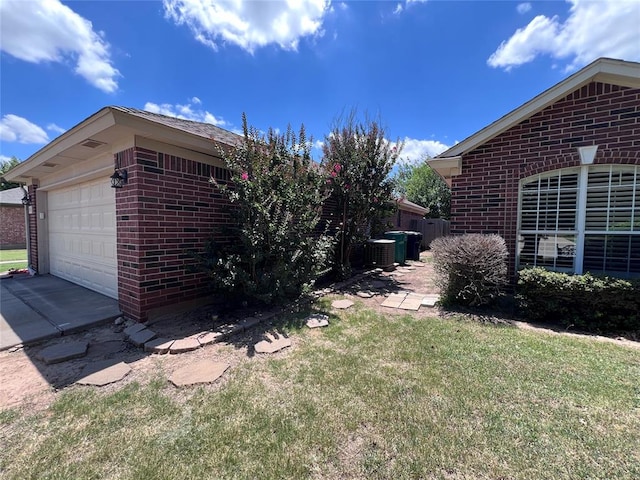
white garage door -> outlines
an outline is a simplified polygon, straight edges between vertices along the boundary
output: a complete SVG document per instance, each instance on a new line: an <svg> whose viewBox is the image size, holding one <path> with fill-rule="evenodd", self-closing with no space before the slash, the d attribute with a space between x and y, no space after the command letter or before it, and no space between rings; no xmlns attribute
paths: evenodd
<svg viewBox="0 0 640 480"><path fill-rule="evenodd" d="M117 298L117 272L115 206L115 194L107 179L104 178L61 189L48 192L48 212L50 273L113 298Z"/></svg>

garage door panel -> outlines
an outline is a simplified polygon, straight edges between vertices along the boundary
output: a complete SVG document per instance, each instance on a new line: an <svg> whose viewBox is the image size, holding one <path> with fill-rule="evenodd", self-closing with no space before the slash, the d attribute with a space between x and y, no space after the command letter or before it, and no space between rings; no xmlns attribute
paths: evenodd
<svg viewBox="0 0 640 480"><path fill-rule="evenodd" d="M48 193L49 215L49 233L50 267L51 273L55 275L117 299L117 273L115 207L115 193L103 179Z"/></svg>

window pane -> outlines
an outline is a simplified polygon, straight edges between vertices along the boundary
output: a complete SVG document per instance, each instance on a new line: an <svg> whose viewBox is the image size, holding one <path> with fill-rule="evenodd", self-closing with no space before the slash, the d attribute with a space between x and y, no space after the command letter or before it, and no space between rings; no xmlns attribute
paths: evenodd
<svg viewBox="0 0 640 480"><path fill-rule="evenodd" d="M613 231L620 232L632 231L632 225L634 221L634 211L640 207L635 199L640 188L636 183L638 178L635 167L621 167L613 166L606 169L596 168L588 173L588 182L586 220L586 231Z"/></svg>
<svg viewBox="0 0 640 480"><path fill-rule="evenodd" d="M572 271L574 269L575 247L575 236L569 235L549 235L534 234L530 235L521 235L519 242L519 267L541 266L556 269Z"/></svg>
<svg viewBox="0 0 640 480"><path fill-rule="evenodd" d="M640 235L586 235L583 266L583 270L596 274L604 274L622 277L636 276L640 275Z"/></svg>

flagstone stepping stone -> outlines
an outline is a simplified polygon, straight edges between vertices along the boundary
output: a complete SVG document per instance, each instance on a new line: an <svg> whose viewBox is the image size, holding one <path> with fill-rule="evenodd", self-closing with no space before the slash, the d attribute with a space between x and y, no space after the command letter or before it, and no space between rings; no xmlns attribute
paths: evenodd
<svg viewBox="0 0 640 480"><path fill-rule="evenodd" d="M151 353L164 354L168 353L175 340L160 337L149 341L144 344L144 351Z"/></svg>
<svg viewBox="0 0 640 480"><path fill-rule="evenodd" d="M422 306L434 307L437 302L439 301L440 297L438 294L427 294L429 295L425 295L422 301Z"/></svg>
<svg viewBox="0 0 640 480"><path fill-rule="evenodd" d="M308 328L316 328L325 327L329 325L329 316L322 314L315 314L308 317L306 324Z"/></svg>
<svg viewBox="0 0 640 480"><path fill-rule="evenodd" d="M200 345L203 346L209 345L218 342L223 338L223 334L219 332L203 332L196 337Z"/></svg>
<svg viewBox="0 0 640 480"><path fill-rule="evenodd" d="M176 354L191 351L198 349L201 345L196 337L188 337L183 339L175 340L169 349L169 354Z"/></svg>
<svg viewBox="0 0 640 480"><path fill-rule="evenodd" d="M372 298L374 295L375 294L369 291L359 291L355 294L359 297L364 298Z"/></svg>
<svg viewBox="0 0 640 480"><path fill-rule="evenodd" d="M354 302L350 300L344 299L342 300L337 300L332 302L332 307L338 309L347 309L354 305Z"/></svg>
<svg viewBox="0 0 640 480"><path fill-rule="evenodd" d="M410 310L417 311L421 307L422 301L424 297L421 295L413 293L409 293L398 308L405 310Z"/></svg>
<svg viewBox="0 0 640 480"><path fill-rule="evenodd" d="M392 272L391 271L390 276L397 277L403 277L404 275L405 274L398 271L394 272Z"/></svg>
<svg viewBox="0 0 640 480"><path fill-rule="evenodd" d="M417 262L412 262L410 265L413 267L418 267L420 268L425 267L425 264L421 262L415 261Z"/></svg>
<svg viewBox="0 0 640 480"><path fill-rule="evenodd" d="M137 346L141 346L153 339L158 335L153 331L145 328L145 329L139 331L129 336L128 341Z"/></svg>
<svg viewBox="0 0 640 480"><path fill-rule="evenodd" d="M204 359L184 367L177 370L169 377L169 381L177 387L182 387L199 384L207 383L211 383L218 379L229 368L229 364L218 362L208 359Z"/></svg>
<svg viewBox="0 0 640 480"><path fill-rule="evenodd" d="M291 339L282 335L278 333L273 334L266 334L267 339L262 341L255 344L254 348L256 353L274 353L288 347L292 345Z"/></svg>
<svg viewBox="0 0 640 480"><path fill-rule="evenodd" d="M86 365L85 370L90 373L76 382L78 384L85 385L102 386L122 380L127 375L131 372L131 367L125 363L121 362L114 364L112 360L108 360L102 362Z"/></svg>
<svg viewBox="0 0 640 480"><path fill-rule="evenodd" d="M406 293L392 293L382 302L381 306L385 307L394 308L398 308L402 303L406 297Z"/></svg>
<svg viewBox="0 0 640 480"><path fill-rule="evenodd" d="M141 323L137 323L125 328L123 332L126 337L130 337L132 335L142 330L146 329L145 325Z"/></svg>
<svg viewBox="0 0 640 480"><path fill-rule="evenodd" d="M86 355L89 343L85 341L79 342L71 342L58 344L47 347L42 350L37 354L37 358L41 360L48 365L58 363L77 358L83 357Z"/></svg>

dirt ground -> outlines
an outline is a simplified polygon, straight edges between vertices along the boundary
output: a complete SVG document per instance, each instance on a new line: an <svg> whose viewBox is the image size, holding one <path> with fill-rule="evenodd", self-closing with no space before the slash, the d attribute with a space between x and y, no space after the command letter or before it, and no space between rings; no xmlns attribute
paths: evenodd
<svg viewBox="0 0 640 480"><path fill-rule="evenodd" d="M231 371L239 364L249 361L264 361L266 357L255 355L252 346L262 339L265 333L277 325L279 314L272 321L264 322L244 333L232 336L227 342L205 346L194 351L173 355L150 354L126 342L123 331L127 324L110 323L71 335L50 340L34 345L14 348L0 353L0 409L18 407L34 410L46 409L62 390L69 388L98 388L74 385L74 382L84 376L83 371L96 362L104 360L127 363L133 370L122 381L100 388L107 391L116 390L129 383L137 381L143 384L154 378L168 378L172 372L203 358L212 358L230 364ZM410 291L423 294L438 293L433 281L433 272L429 253L423 252L420 262L408 262L411 268L399 268L394 271L365 275L331 295L351 299L385 315L413 315L419 317L447 316L452 314L433 308L422 307L417 312L387 308L380 305L391 292ZM266 314L271 312L224 311L221 306L205 306L183 313L170 314L156 319L148 325L158 336L175 339L183 338L214 329L219 323L232 323L247 317ZM86 340L90 345L85 357L47 366L37 358L41 350L52 345ZM477 320L512 323L522 328L537 329L559 335L578 335L500 318L473 318ZM590 336L600 340L640 348L640 343L627 340ZM218 388L226 382L224 376L209 388Z"/></svg>

